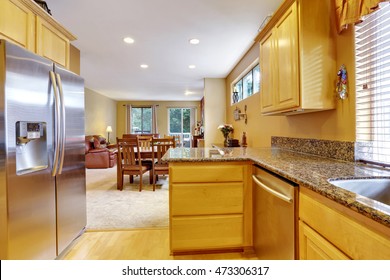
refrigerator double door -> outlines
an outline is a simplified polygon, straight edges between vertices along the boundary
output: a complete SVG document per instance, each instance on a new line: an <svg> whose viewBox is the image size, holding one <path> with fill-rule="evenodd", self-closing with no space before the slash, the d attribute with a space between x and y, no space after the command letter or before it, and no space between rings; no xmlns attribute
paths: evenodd
<svg viewBox="0 0 390 280"><path fill-rule="evenodd" d="M56 66L50 61L24 50L5 41L0 41L3 59L1 76L4 81L3 101L4 117L1 127L1 144L5 149L5 156L1 158L1 172L2 216L1 242L5 245L1 253L2 259L54 259L82 231L86 223L84 154L84 88L82 78ZM59 113L56 109L55 89L49 75L53 71L59 74L62 81L65 126L64 127L64 159L61 173L54 174L55 164L55 152L62 144L57 142L56 121L58 127ZM23 126L31 126L39 123L39 137L26 143L20 142L27 137L19 137ZM42 148L36 148L40 140Z"/></svg>

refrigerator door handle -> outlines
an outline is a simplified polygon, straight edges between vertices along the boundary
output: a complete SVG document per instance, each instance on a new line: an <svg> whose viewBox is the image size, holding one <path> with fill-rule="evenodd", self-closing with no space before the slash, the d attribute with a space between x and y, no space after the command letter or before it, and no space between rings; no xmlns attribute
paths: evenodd
<svg viewBox="0 0 390 280"><path fill-rule="evenodd" d="M58 93L57 88L57 84L55 74L53 71L50 71L50 78L52 83L54 96L55 113L54 126L54 137L55 141L54 146L54 155L53 164L52 175L53 177L57 175L58 164L59 160L59 153L60 133L59 129L60 123L60 102Z"/></svg>
<svg viewBox="0 0 390 280"><path fill-rule="evenodd" d="M57 72L56 74L57 82L58 84L60 101L61 109L61 128L60 151L61 149L60 156L59 167L58 174L61 174L62 172L64 160L65 150L65 130L66 126L65 111L64 97L62 85L61 77Z"/></svg>

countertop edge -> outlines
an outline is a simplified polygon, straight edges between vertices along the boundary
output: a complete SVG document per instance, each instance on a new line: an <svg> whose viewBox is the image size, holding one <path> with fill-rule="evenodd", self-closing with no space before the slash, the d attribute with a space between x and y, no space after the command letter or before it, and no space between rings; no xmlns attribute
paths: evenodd
<svg viewBox="0 0 390 280"><path fill-rule="evenodd" d="M301 187L307 188L350 209L383 225L390 228L390 213L377 209L373 206L364 204L356 200L356 195L353 193L333 185L327 181L328 177L321 175L315 178L315 176L304 176L310 179L306 180L293 172L297 170L293 163L289 164L288 168L282 166L277 160L273 159L262 158L248 154L244 154L236 155L234 154L230 156L189 158L191 157L165 157L165 161L169 163L174 162L188 163L193 162L221 162L244 161L249 161L285 178L296 183ZM295 152L288 151L278 148L258 148L262 151L269 153L276 151L285 152L291 156L302 157L307 157L311 159L315 159L320 162L325 160L328 165L334 163L342 166L346 166L352 169L356 168L369 169L368 167L359 165L354 162L348 162ZM362 176L348 176L351 177L378 177L376 176ZM386 175L390 177L390 170L383 171L389 173ZM196 148L196 151L201 151L203 148ZM234 148L238 151L244 148Z"/></svg>

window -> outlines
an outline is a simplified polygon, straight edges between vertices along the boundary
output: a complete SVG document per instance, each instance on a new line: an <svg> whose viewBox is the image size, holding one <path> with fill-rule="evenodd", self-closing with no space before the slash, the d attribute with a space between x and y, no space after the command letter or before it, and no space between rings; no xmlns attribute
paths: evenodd
<svg viewBox="0 0 390 280"><path fill-rule="evenodd" d="M252 95L253 91L253 80L252 76L253 72L251 71L246 75L244 76L243 81L243 99L244 99Z"/></svg>
<svg viewBox="0 0 390 280"><path fill-rule="evenodd" d="M243 77L233 84L232 100L232 104L236 103L254 94L255 93L259 92L260 88L260 71L259 64L255 65L250 71L243 75Z"/></svg>
<svg viewBox="0 0 390 280"><path fill-rule="evenodd" d="M243 81L241 78L234 86L233 94L233 98L232 102L233 104L238 102L243 99Z"/></svg>
<svg viewBox="0 0 390 280"><path fill-rule="evenodd" d="M182 143L184 147L191 147L191 132L195 122L194 118L195 114L195 109L191 108L168 108L168 122L169 132L168 130L169 135L176 135L180 136L180 143Z"/></svg>
<svg viewBox="0 0 390 280"><path fill-rule="evenodd" d="M356 25L355 32L356 68L356 138L359 149L357 155L359 159L379 163L390 164L390 7L389 3L384 3L378 11L369 15L363 22Z"/></svg>
<svg viewBox="0 0 390 280"><path fill-rule="evenodd" d="M158 122L157 113L159 105L137 105L125 104L126 110L126 128L125 133L136 134L158 134Z"/></svg>
<svg viewBox="0 0 390 280"><path fill-rule="evenodd" d="M131 132L129 133L140 133L138 134L147 133L152 133L152 108L150 107L132 107L131 112Z"/></svg>
<svg viewBox="0 0 390 280"><path fill-rule="evenodd" d="M259 63L258 65L254 67L252 71L253 71L253 93L256 93L260 91L260 68Z"/></svg>

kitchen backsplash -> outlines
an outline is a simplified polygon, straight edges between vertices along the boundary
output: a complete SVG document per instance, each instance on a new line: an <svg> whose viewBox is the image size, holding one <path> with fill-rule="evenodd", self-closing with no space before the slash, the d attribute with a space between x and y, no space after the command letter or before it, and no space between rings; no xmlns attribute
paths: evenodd
<svg viewBox="0 0 390 280"><path fill-rule="evenodd" d="M277 148L281 148L298 152L311 154L324 157L347 161L355 161L355 142L341 141L325 140L298 138L285 137L271 136L271 147Z"/></svg>

